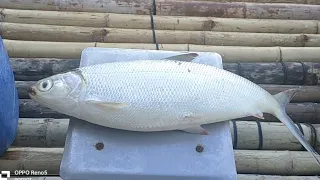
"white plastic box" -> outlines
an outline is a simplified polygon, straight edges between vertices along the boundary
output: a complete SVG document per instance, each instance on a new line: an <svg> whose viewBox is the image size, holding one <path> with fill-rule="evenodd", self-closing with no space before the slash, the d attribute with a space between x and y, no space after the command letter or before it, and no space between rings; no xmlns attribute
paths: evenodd
<svg viewBox="0 0 320 180"><path fill-rule="evenodd" d="M118 130L100 126L76 119L72 119L69 125L65 147L60 170L60 176L66 180L135 180L210 180L214 179L225 180L235 180L237 176L229 122L223 122L202 126L209 131L210 135L199 135L177 131L155 132L147 133ZM81 58L80 67L104 62L123 61L128 61L140 59L162 59L171 56L188 52L164 51L131 49L97 48L88 48L83 51ZM216 53L206 52L196 52L200 55L193 61L199 63L203 63L222 68L222 59L220 55ZM199 145L203 146L203 151L199 152L195 149Z"/></svg>

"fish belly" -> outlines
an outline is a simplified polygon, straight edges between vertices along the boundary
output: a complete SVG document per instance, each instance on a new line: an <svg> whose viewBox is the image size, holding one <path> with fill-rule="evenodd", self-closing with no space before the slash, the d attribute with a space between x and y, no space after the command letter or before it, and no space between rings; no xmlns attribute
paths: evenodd
<svg viewBox="0 0 320 180"><path fill-rule="evenodd" d="M198 125L212 123L246 116L260 111L258 105L265 95L263 90L249 81L241 77L219 69L206 66L200 66L194 63L184 63L180 64L169 62L170 66L166 66L165 62L145 62L140 64L138 63L133 66L134 63L127 64L117 64L117 68L111 64L82 70L86 82L86 86L81 101L94 100L104 103L118 103L126 105L120 108L109 108L102 109L89 103L83 103L80 110L81 114L79 118L84 119L93 123L109 127L128 130L141 131L157 131L178 129L182 129Z"/></svg>

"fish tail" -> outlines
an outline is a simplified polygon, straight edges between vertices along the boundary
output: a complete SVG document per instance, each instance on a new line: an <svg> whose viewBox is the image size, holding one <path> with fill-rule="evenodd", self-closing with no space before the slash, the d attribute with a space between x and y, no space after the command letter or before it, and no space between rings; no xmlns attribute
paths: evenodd
<svg viewBox="0 0 320 180"><path fill-rule="evenodd" d="M311 153L317 162L320 167L320 157L319 155L309 143L304 137L302 133L297 127L291 119L286 113L283 108L283 110L280 111L280 113L277 113L276 116L280 121L286 125L286 126L291 132L299 141L304 147L307 151Z"/></svg>
<svg viewBox="0 0 320 180"><path fill-rule="evenodd" d="M299 141L308 152L310 152L317 162L317 163L320 167L320 156L309 143L304 137L304 136L300 130L298 128L287 114L285 110L285 106L289 103L295 94L299 91L300 91L300 88L296 88L298 89L290 89L279 93L274 95L274 97L278 102L280 106L280 109L278 109L272 114L275 116L283 123L286 125L286 126L290 131Z"/></svg>

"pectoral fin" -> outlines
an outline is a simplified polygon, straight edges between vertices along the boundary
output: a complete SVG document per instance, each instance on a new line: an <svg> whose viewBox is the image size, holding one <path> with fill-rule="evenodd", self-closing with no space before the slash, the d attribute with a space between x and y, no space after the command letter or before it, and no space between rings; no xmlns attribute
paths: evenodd
<svg viewBox="0 0 320 180"><path fill-rule="evenodd" d="M190 133L196 134L207 135L209 134L206 129L205 129L200 126L197 126L188 128L184 129L180 129L183 131Z"/></svg>
<svg viewBox="0 0 320 180"><path fill-rule="evenodd" d="M252 116L253 116L260 119L265 119L262 112L258 112L260 113L252 114Z"/></svg>
<svg viewBox="0 0 320 180"><path fill-rule="evenodd" d="M191 62L194 58L198 56L198 54L196 53L186 53L188 54L184 54L173 56L169 56L171 57L164 58L164 60L171 60L182 61Z"/></svg>
<svg viewBox="0 0 320 180"><path fill-rule="evenodd" d="M85 102L93 105L97 107L102 110L118 110L120 109L128 106L128 104L123 103L111 102L107 102L92 100L88 100Z"/></svg>

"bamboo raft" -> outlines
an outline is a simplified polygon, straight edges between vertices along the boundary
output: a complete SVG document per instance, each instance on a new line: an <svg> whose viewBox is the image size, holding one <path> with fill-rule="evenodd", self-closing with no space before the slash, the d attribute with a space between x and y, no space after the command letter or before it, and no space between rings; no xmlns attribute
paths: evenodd
<svg viewBox="0 0 320 180"><path fill-rule="evenodd" d="M153 43L152 32L148 29L128 29L106 28L81 27L75 26L39 25L1 22L0 31L3 38L13 40L36 41L74 42L92 42L115 43ZM223 46L249 46L270 47L275 46L298 47L320 47L320 34L295 34L263 33L233 32L196 31L174 30L157 30L156 37L159 44L191 44L200 45ZM136 34L133 37L132 34Z"/></svg>
<svg viewBox="0 0 320 180"><path fill-rule="evenodd" d="M306 175L310 176L319 175L318 164L311 159L313 159L308 152L298 151L274 151L258 150L260 151L252 150L234 150L235 155L237 171L240 174L263 174L268 175L268 174L289 176L293 175ZM0 169L6 169L10 171L14 171L17 169L21 170L21 166L24 169L35 169L41 171L47 170L48 174L58 174L63 151L63 148L17 148L13 147L7 151L5 158L9 159L0 158Z"/></svg>
<svg viewBox="0 0 320 180"><path fill-rule="evenodd" d="M261 33L272 33L295 34L303 33L308 34L319 34L319 20L293 20L271 19L246 19L228 18L206 17L166 16L155 16L154 19L155 24L154 27L157 30L173 30L196 31L236 32ZM25 10L13 9L5 9L5 8L0 11L1 22L23 24L55 25L62 26L92 27L99 28L137 29L150 29L152 28L149 17L144 15L132 14L99 13L87 12L74 12Z"/></svg>
<svg viewBox="0 0 320 180"><path fill-rule="evenodd" d="M245 150L284 150L299 151L304 149L299 142L281 122L265 122L241 121L230 121L230 130L231 130L234 149ZM20 120L17 137L12 146L23 147L64 147L67 130L68 129L69 119L38 118L22 118ZM297 123L297 126L301 127L306 139L316 150L320 150L320 143L316 140L320 138L320 124L301 123ZM259 128L259 123L262 128Z"/></svg>
<svg viewBox="0 0 320 180"><path fill-rule="evenodd" d="M17 136L12 146L4 156L0 158L0 169L6 168L12 171L19 169L48 170L49 174L58 175L65 139L70 117L51 110L31 100L25 90L38 79L77 68L82 50L87 47L100 47L156 50L158 44L159 50L217 52L222 56L224 69L251 80L273 95L284 90L301 86L302 90L293 99L286 108L288 114L303 133L308 142L320 153L320 89L319 85L320 67L320 1L316 0L177 0L156 0L154 6L150 0L101 0L96 2L43 0L1 0L0 5L0 34L8 51L13 70L19 97L20 116ZM264 114L265 120L250 117L235 119L229 122L239 180L309 180L320 179L320 170L310 153L306 152L300 143L278 119L269 114ZM34 177L35 180L60 180L60 177ZM153 26L150 20L150 13L153 14ZM153 39L153 27L156 39Z"/></svg>

